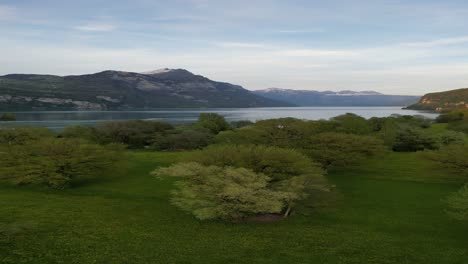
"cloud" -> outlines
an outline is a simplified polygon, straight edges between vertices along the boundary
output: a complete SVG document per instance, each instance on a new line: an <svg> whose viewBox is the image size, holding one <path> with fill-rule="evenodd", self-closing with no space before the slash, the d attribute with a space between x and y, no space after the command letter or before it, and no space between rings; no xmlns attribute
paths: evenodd
<svg viewBox="0 0 468 264"><path fill-rule="evenodd" d="M74 28L77 30L83 31L98 32L104 32L113 31L116 27L116 26L112 24L100 23L88 23L83 25L77 26Z"/></svg>
<svg viewBox="0 0 468 264"><path fill-rule="evenodd" d="M324 33L325 31L326 30L319 28L315 28L317 29L287 29L279 30L275 31L275 33L284 34L301 34L318 33Z"/></svg>
<svg viewBox="0 0 468 264"><path fill-rule="evenodd" d="M258 43L254 43L236 42L222 42L214 44L221 47L230 48L265 48L266 46L266 45Z"/></svg>
<svg viewBox="0 0 468 264"><path fill-rule="evenodd" d="M331 58L348 57L355 57L360 55L360 53L356 51L350 50L335 50L313 49L286 49L284 50L280 50L275 52L276 55L288 57L327 57Z"/></svg>
<svg viewBox="0 0 468 264"><path fill-rule="evenodd" d="M4 5L0 5L0 20L11 20L16 18L17 16L17 12L16 8L9 6Z"/></svg>
<svg viewBox="0 0 468 264"><path fill-rule="evenodd" d="M462 36L464 37L445 38L424 42L422 42L404 43L403 46L414 47L422 47L427 48L441 46L448 45L461 44L468 43L468 36Z"/></svg>

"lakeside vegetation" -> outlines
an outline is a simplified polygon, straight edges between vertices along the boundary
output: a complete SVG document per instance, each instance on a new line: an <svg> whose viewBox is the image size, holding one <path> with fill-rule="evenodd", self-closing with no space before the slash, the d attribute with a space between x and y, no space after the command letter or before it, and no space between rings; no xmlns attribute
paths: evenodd
<svg viewBox="0 0 468 264"><path fill-rule="evenodd" d="M327 120L308 121L289 118L228 124L219 114L203 114L195 124L175 126L161 122L143 121L111 122L94 127L74 126L57 133L41 128L0 128L0 204L0 262L5 263L294 263L312 262L323 263L463 263L468 261L467 239L468 223L468 160L467 133L468 114L462 111L441 115L436 121L414 116L399 116L365 119L350 113Z"/></svg>

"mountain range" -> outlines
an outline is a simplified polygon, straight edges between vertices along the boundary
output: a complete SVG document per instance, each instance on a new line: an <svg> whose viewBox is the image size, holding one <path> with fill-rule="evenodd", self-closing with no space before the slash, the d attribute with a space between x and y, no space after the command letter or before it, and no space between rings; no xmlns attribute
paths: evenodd
<svg viewBox="0 0 468 264"><path fill-rule="evenodd" d="M250 91L240 86L224 82L213 81L203 76L194 74L184 69L164 69L140 73L109 70L92 74L63 76L30 74L12 74L0 76L0 110L102 110L172 108L203 108L216 107L223 108L301 106L404 106L417 102L420 97L416 96L385 95L372 91L357 92L345 90L339 92L325 91L295 90L272 88L264 90Z"/></svg>
<svg viewBox="0 0 468 264"><path fill-rule="evenodd" d="M269 89L253 91L257 95L262 96L270 99L283 101L300 106L406 106L414 103L419 100L420 96L392 95L387 95L372 91L360 91L360 92L345 90L337 92L329 91L297 90L274 88L269 88Z"/></svg>
<svg viewBox="0 0 468 264"><path fill-rule="evenodd" d="M291 104L259 96L239 86L223 82L217 82L183 69L164 69L155 71L141 73L117 71L105 71L93 74L70 76L62 76L26 74L13 74L0 76L0 109L20 109L24 110L39 109L49 110L58 109L91 110L168 108L173 107L264 107L277 106L293 106Z"/></svg>

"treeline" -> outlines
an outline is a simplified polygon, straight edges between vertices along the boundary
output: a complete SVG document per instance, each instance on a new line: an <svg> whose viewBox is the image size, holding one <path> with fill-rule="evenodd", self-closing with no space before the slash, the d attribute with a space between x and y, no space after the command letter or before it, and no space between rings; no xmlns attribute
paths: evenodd
<svg viewBox="0 0 468 264"><path fill-rule="evenodd" d="M442 114L436 121L418 116L395 116L365 119L354 114L344 114L328 120L309 121L291 118L272 119L255 122L243 121L228 123L222 116L212 113L201 114L196 123L176 126L164 122L140 120L102 123L96 126L71 126L56 134L46 129L36 128L0 128L0 177L20 185L33 184L59 189L71 187L90 180L121 171L125 164L125 149L153 151L193 151L189 158L168 168L160 168L152 173L159 178L170 176L178 178L172 201L175 205L201 219L223 218L233 221L261 214L271 214L287 216L296 211L301 202L331 189L325 176L328 171L364 163L367 158L384 155L389 152L407 152L424 151L426 157L442 166L460 173L468 173L468 148L465 144L468 120L466 112ZM466 218L468 200L465 188L447 200L450 206L450 213L460 218ZM433 123L447 123L447 130Z"/></svg>

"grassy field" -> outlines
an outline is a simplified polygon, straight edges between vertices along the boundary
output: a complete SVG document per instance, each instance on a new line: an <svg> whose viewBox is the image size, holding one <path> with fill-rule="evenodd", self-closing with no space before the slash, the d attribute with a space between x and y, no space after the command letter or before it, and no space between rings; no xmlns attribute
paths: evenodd
<svg viewBox="0 0 468 264"><path fill-rule="evenodd" d="M0 186L0 263L181 263L360 263L435 263L468 263L468 224L451 220L444 212L443 198L460 187L462 178L446 171L439 170L416 153L390 154L384 158L366 161L366 165L330 173L329 179L336 187L326 206L311 208L308 214L296 215L282 221L271 223L245 223L235 224L213 221L201 222L173 207L169 202L169 195L173 183L169 180L157 180L147 174L155 168L175 162L188 153L161 153L135 152L129 154L129 167L119 175L111 175L100 181L89 182L73 189L62 191L52 191L30 188L18 188L6 185Z"/></svg>

